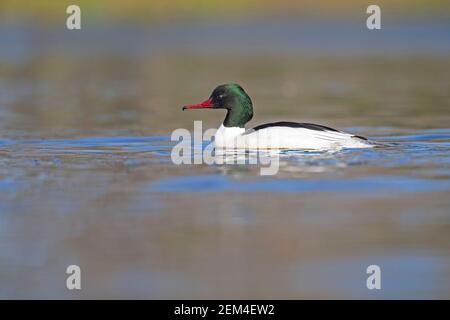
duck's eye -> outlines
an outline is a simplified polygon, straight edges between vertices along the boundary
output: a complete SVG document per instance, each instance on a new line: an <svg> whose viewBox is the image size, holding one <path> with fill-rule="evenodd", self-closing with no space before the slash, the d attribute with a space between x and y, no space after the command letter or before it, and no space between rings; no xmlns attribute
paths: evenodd
<svg viewBox="0 0 450 320"><path fill-rule="evenodd" d="M225 96L226 95L223 94L219 95L219 99L223 99Z"/></svg>

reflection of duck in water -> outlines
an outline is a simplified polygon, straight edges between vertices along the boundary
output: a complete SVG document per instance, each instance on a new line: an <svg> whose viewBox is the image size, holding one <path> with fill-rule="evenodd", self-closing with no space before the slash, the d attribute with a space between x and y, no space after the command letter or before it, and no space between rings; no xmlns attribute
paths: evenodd
<svg viewBox="0 0 450 320"><path fill-rule="evenodd" d="M215 146L221 148L275 149L317 149L354 148L368 148L374 146L366 138L339 131L335 129L320 125L308 123L286 122L277 122L260 125L250 130L245 130L245 124L253 118L253 106L250 98L240 85L236 84L225 84L215 88L208 100L198 104L183 107L183 110L188 109L226 109L227 113L224 122L217 131L215 135Z"/></svg>

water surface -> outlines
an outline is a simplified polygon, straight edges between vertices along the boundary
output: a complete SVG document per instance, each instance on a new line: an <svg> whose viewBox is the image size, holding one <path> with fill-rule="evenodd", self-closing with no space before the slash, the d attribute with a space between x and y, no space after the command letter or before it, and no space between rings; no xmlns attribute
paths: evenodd
<svg viewBox="0 0 450 320"><path fill-rule="evenodd" d="M272 22L227 26L198 24L142 29L91 25L92 32L71 34L49 27L11 26L0 29L0 251L0 298L450 298L450 288L450 69L446 22L438 21L391 25L391 32L371 38L354 23L339 22L317 23ZM181 113L180 106L204 100L217 83L238 82L249 92L255 105L255 116L249 126L277 120L312 122L342 129L384 143L381 148L319 152L286 151L281 154L279 172L273 176L261 176L259 165L174 165L171 160L171 131L180 127L193 131L193 120L203 120L204 129L218 126L225 115L220 111ZM82 268L82 290L75 292L65 289L66 267L75 263ZM382 291L366 290L366 267L375 263L382 268ZM200 47L212 34L221 36Z"/></svg>

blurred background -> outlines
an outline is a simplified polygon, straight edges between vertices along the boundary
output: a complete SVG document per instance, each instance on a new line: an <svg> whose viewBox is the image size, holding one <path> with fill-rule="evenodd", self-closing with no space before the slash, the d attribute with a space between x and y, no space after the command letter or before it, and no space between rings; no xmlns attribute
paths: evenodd
<svg viewBox="0 0 450 320"><path fill-rule="evenodd" d="M206 1L194 0L24 1L0 0L0 298L450 298L450 153L450 3L446 1L379 0L375 3L358 0L334 1L266 0ZM339 128L385 142L385 148L327 153L298 152L282 154L280 172L274 177L261 177L257 166L239 165L211 166L173 166L170 157L170 133L177 128L193 129L193 120L203 120L203 129L218 127L224 116L222 111L181 113L181 106L206 99L216 85L228 82L240 83L253 99L255 115L249 126L277 120L312 122ZM74 292L65 289L65 267L76 263L82 268L82 290ZM381 265L383 277L381 291L367 291L365 270L369 264ZM381 6L381 30L366 29L366 9L371 3ZM73 3L81 7L81 30L66 29L67 7Z"/></svg>

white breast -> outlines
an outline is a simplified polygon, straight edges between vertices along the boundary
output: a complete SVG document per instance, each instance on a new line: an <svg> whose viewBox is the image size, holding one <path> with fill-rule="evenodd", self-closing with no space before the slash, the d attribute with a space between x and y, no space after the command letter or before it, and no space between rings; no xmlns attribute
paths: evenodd
<svg viewBox="0 0 450 320"><path fill-rule="evenodd" d="M374 146L366 141L351 134L333 131L322 131L303 128L279 126L269 127L255 131L250 130L246 132L244 128L234 127L225 127L222 125L217 131L215 137L215 146L221 148L258 149L300 149L317 150L343 148L369 148Z"/></svg>
<svg viewBox="0 0 450 320"><path fill-rule="evenodd" d="M245 131L245 128L235 127L226 127L222 124L218 129L214 137L214 140L215 146L220 148L237 146L237 144L238 138L242 139L242 135Z"/></svg>

